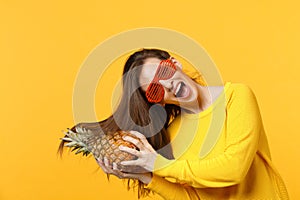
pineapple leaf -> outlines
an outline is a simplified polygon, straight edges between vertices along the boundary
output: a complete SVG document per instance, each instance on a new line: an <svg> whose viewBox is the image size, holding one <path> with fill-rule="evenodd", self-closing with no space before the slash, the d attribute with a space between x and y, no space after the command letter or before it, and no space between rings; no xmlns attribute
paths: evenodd
<svg viewBox="0 0 300 200"><path fill-rule="evenodd" d="M68 143L64 145L66 146L69 147L71 147L75 146L79 143L75 141L71 142Z"/></svg>
<svg viewBox="0 0 300 200"><path fill-rule="evenodd" d="M72 152L81 147L77 146L75 147L70 151Z"/></svg>
<svg viewBox="0 0 300 200"><path fill-rule="evenodd" d="M85 149L84 148L80 148L79 150L74 153L77 154L78 154L85 151Z"/></svg>
<svg viewBox="0 0 300 200"><path fill-rule="evenodd" d="M65 138L60 138L60 139L68 142L72 142L73 140L72 139L68 137L63 137Z"/></svg>

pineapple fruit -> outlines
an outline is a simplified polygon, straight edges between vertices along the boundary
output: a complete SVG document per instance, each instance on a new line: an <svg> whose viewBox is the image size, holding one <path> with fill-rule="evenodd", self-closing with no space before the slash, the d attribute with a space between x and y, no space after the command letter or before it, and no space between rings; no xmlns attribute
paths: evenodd
<svg viewBox="0 0 300 200"><path fill-rule="evenodd" d="M108 133L98 132L96 133L83 127L76 126L75 131L70 130L72 129L67 129L68 131L63 133L66 136L60 139L64 141L64 146L71 148L74 152L76 149L75 155L81 153L86 156L90 154L94 156L96 160L103 160L105 156L109 160L109 164L116 163L118 167L118 169L122 170L126 170L127 167L130 167L130 171L134 171L134 173L141 173L146 171L140 167L130 166L124 166L120 164L121 161L138 159L133 155L122 151L117 148L121 145L129 147L129 148L138 149L135 145L122 139L122 137L129 135L134 138L140 140L128 132L124 131L119 131L112 133Z"/></svg>

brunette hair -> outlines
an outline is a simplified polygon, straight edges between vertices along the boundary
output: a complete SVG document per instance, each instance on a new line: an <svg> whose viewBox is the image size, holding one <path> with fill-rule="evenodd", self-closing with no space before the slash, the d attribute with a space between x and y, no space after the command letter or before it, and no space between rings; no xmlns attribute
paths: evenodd
<svg viewBox="0 0 300 200"><path fill-rule="evenodd" d="M99 131L103 131L104 133L115 132L121 130L133 130L138 131L145 135L148 141L157 152L169 159L174 159L167 130L170 121L180 114L181 110L179 106L167 104L163 107L158 104L153 104L148 102L143 91L140 88L139 78L141 67L144 63L145 59L150 58L157 58L161 60L167 59L171 56L169 53L163 50L155 49L144 49L144 48L130 55L125 64L123 71L122 84L123 82L123 91L120 102L116 109L111 116L104 120L98 122L80 123L71 128L72 131L76 132L76 127L82 127L95 133L99 133ZM144 184L137 180L128 179L128 189L137 186L138 188L138 197L149 195L150 190L144 188ZM62 156L64 144L64 141L62 140L59 147L58 151Z"/></svg>

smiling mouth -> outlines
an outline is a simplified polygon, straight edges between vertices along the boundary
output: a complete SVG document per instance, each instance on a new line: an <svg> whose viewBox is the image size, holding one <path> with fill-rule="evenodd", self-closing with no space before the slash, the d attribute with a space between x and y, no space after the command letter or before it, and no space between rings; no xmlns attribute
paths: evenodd
<svg viewBox="0 0 300 200"><path fill-rule="evenodd" d="M189 94L189 89L185 84L184 82L180 82L176 89L175 93L175 97L179 98L183 98L188 96Z"/></svg>

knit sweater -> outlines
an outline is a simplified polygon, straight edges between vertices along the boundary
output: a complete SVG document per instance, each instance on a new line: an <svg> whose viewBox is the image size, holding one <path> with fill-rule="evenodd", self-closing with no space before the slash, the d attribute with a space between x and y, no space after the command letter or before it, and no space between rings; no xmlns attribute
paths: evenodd
<svg viewBox="0 0 300 200"><path fill-rule="evenodd" d="M286 188L282 179L272 163L266 135L256 98L249 86L239 83L226 82L222 92L210 106L205 110L197 114L182 114L173 121L167 130L170 135L173 152L175 159L170 161L159 154L155 162L155 168L151 182L145 187L158 194L165 199L179 200L192 199L202 199L207 200L214 199L269 200L284 200L289 199Z"/></svg>

